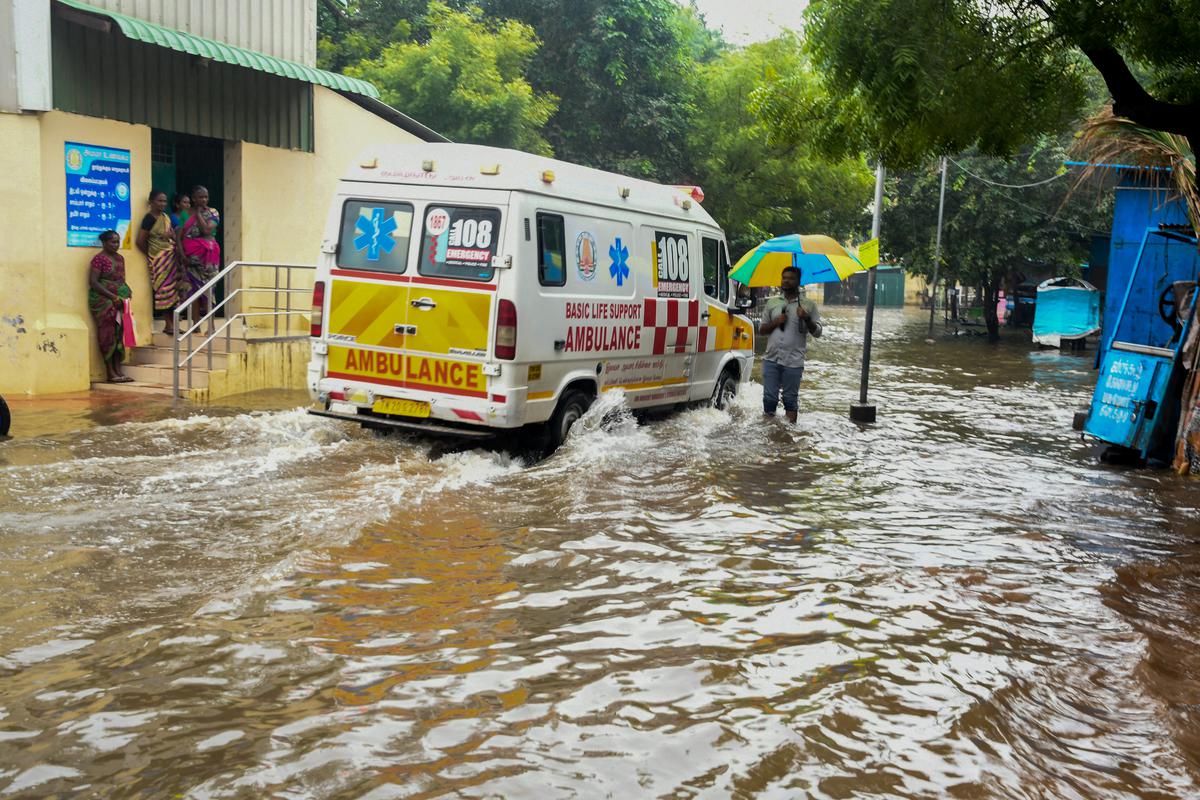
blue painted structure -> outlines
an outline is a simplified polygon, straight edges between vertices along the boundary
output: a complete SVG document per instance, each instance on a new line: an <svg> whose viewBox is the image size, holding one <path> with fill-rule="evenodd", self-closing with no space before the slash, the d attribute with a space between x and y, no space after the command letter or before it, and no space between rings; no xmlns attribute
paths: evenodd
<svg viewBox="0 0 1200 800"><path fill-rule="evenodd" d="M1063 278L1053 278L1042 282L1038 287L1033 328L1033 342L1059 348L1062 339L1081 339L1100 331L1100 292L1087 281Z"/></svg>
<svg viewBox="0 0 1200 800"><path fill-rule="evenodd" d="M1145 340L1155 333L1140 321L1145 309L1134 303L1135 290L1159 276L1154 256L1147 257L1161 241L1179 241L1195 250L1195 239L1154 227L1146 229L1113 326L1114 336L1101 353L1101 369L1084 428L1085 432L1107 443L1134 451L1142 460L1168 449L1179 413L1179 392L1182 370L1178 369L1178 352L1186 339L1191 320L1190 314L1178 333L1158 315L1158 303L1155 297L1155 315L1168 331L1167 340L1159 344Z"/></svg>
<svg viewBox="0 0 1200 800"><path fill-rule="evenodd" d="M1181 199L1172 199L1163 175L1136 170L1125 170L1116 191L1101 339L1101 353L1106 350L1113 337L1125 293L1129 287L1145 231L1160 225L1188 225L1186 209ZM1122 336L1124 340L1164 346L1173 334L1171 327L1161 319L1158 310L1158 299L1162 291L1174 281L1195 279L1200 266L1196 249L1180 242L1152 236L1144 257L1149 262L1132 289L1124 318Z"/></svg>
<svg viewBox="0 0 1200 800"><path fill-rule="evenodd" d="M1177 354L1186 338L1190 316L1179 335L1160 313L1160 298L1176 281L1196 281L1200 273L1200 259L1193 236L1163 229L1167 226L1189 226L1184 202L1170 196L1163 173L1127 170L1116 192L1105 306L1099 355L1100 373L1083 431L1107 443L1134 451L1142 459L1155 455L1165 456L1171 444L1178 418L1182 372Z"/></svg>

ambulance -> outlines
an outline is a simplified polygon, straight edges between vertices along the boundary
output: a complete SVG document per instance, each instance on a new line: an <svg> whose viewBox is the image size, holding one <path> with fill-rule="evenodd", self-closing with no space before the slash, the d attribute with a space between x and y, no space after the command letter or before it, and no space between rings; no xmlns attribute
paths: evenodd
<svg viewBox="0 0 1200 800"><path fill-rule="evenodd" d="M421 143L370 150L340 179L327 221L313 293L312 355L306 376L315 414L370 426L476 438L516 430L538 436L551 451L601 394L620 390L634 412L705 402L724 408L750 374L754 352L753 327L729 278L730 262L723 232L688 191L520 152L474 145Z"/></svg>

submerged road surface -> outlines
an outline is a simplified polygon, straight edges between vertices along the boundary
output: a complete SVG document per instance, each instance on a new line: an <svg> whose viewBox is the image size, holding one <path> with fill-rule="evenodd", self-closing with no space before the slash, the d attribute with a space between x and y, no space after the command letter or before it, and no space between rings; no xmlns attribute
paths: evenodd
<svg viewBox="0 0 1200 800"><path fill-rule="evenodd" d="M1032 351L1020 333L996 348L966 336L925 345L921 314L880 313L873 382L881 423L861 430L846 419L857 389L861 315L827 308L827 335L812 346L797 428L761 420L755 384L730 415L705 409L640 426L621 414L590 413L560 453L532 466L488 449L445 453L420 439L375 436L294 410L181 410L139 400L16 402L15 438L0 444L0 796L133 798L672 797L1197 798L1200 751L1200 493L1173 474L1107 468L1070 430L1072 412L1090 396L1091 358Z"/></svg>

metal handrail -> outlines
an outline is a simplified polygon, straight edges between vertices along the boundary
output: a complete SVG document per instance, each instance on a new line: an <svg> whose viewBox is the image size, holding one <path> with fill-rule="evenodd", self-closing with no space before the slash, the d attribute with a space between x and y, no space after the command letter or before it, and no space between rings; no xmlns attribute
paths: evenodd
<svg viewBox="0 0 1200 800"><path fill-rule="evenodd" d="M181 384L181 370L186 369L188 391L192 388L192 361L202 350L206 351L208 369L212 370L212 344L223 331L226 339L226 356L229 352L231 344L231 326L237 319L245 323L246 318L268 316L274 317L273 335L277 338L307 338L308 333L279 337L279 318L300 315L306 312L292 309L291 298L292 293L306 294L309 290L292 288L292 270L316 271L316 265L267 262L252 262L234 261L227 265L190 297L175 307L172 313L174 331L172 362L173 401L178 401ZM252 292L271 292L273 299L272 311L240 312L226 317L222 325L214 330L196 347L192 348L192 335L204 325L213 324L213 320L234 298ZM221 280L242 268L274 268L273 286L241 286L226 294L219 304L213 302L213 289ZM208 299L209 310L202 318L190 326L186 332L180 332L182 314L202 298ZM286 285L280 286L280 270L286 271ZM284 295L284 308L280 310L280 294ZM181 358L181 344L187 353Z"/></svg>

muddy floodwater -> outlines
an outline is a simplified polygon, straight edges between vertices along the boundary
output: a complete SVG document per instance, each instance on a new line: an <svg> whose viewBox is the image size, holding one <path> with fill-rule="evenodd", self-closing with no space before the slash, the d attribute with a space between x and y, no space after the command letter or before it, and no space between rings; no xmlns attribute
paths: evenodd
<svg viewBox="0 0 1200 800"><path fill-rule="evenodd" d="M195 798L940 798L1194 798L1200 795L1200 491L1171 473L1105 467L1071 429L1072 412L1091 396L1091 357L1034 351L1020 332L995 348L972 336L928 343L917 311L878 314L872 396L879 404L879 425L859 429L846 416L857 391L862 313L826 308L827 336L811 346L798 427L761 420L758 384L750 385L729 414L703 408L638 426L609 395L555 456L533 465L487 448L448 451L420 438L383 437L303 414L298 395L269 396L200 410L127 395L14 401L14 438L0 444L0 797Z"/></svg>

